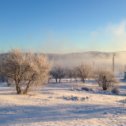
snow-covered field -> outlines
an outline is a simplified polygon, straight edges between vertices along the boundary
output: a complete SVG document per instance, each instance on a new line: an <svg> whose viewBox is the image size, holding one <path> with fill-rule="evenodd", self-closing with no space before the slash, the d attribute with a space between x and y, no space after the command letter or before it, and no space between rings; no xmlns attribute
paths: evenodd
<svg viewBox="0 0 126 126"><path fill-rule="evenodd" d="M0 126L97 126L122 126L126 125L126 107L125 103L126 95L125 96L126 90L126 83L121 82L120 85L120 90L121 95L114 95L110 93L105 93L101 91L98 90L100 90L95 84L89 83L85 84L79 83L67 83L53 84L53 83L48 85L38 92L29 93L28 95L16 95L15 91L13 87L6 87L2 85L1 84L0 91ZM93 87L94 91L82 91L74 90L81 87L82 86L88 86Z"/></svg>

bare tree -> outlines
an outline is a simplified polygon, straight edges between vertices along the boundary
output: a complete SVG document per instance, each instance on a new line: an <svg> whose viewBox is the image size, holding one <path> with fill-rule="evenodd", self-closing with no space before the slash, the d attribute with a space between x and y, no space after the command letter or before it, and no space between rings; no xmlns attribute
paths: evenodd
<svg viewBox="0 0 126 126"><path fill-rule="evenodd" d="M114 83L117 83L117 80L116 80L113 72L106 70L98 70L97 72L96 70L94 77L95 75L95 80L96 80L100 87L102 87L103 90L107 90L108 88L112 87Z"/></svg>
<svg viewBox="0 0 126 126"><path fill-rule="evenodd" d="M46 57L47 56L36 54L37 55L30 53L23 53L22 51L18 50L13 50L8 53L8 54L4 59L2 62L2 72L9 80L13 81L16 87L17 94L26 94L33 85L35 86L44 84L48 77L48 74L50 66Z"/></svg>
<svg viewBox="0 0 126 126"><path fill-rule="evenodd" d="M64 69L60 66L56 66L54 67L53 67L50 73L51 74L53 78L55 78L57 84L58 81L58 79L60 84L62 78L64 78L65 74Z"/></svg>
<svg viewBox="0 0 126 126"><path fill-rule="evenodd" d="M91 72L91 66L87 64L82 64L75 69L77 69L78 77L81 78L82 82L85 83L85 80L90 76Z"/></svg>

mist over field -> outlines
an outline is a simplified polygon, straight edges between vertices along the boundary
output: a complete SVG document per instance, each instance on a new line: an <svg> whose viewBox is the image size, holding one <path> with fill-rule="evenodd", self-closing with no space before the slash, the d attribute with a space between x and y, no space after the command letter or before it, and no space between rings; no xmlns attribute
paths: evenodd
<svg viewBox="0 0 126 126"><path fill-rule="evenodd" d="M126 53L125 51L119 52L107 52L91 51L87 51L89 52L75 53L58 54L47 54L47 55L49 59L55 67L55 65L60 65L64 67L74 67L80 64L84 63L89 64L93 66L95 69L95 67L101 69L101 68L105 68L105 67L111 70L112 69L113 55L114 53L115 55L115 70L118 72L124 72L126 67Z"/></svg>

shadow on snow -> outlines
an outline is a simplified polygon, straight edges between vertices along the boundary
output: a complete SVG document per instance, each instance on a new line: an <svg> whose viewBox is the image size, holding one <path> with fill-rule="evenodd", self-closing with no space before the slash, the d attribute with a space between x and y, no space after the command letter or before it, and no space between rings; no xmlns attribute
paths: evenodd
<svg viewBox="0 0 126 126"><path fill-rule="evenodd" d="M42 122L57 121L70 120L68 121L75 119L83 119L100 118L106 118L107 114L112 114L114 115L123 113L126 114L126 110L123 110L126 108L120 107L109 106L101 105L69 105L59 104L61 105L53 106L46 106L48 107L42 106L15 106L5 107L7 106L0 107L0 125L13 124L31 123L34 122Z"/></svg>

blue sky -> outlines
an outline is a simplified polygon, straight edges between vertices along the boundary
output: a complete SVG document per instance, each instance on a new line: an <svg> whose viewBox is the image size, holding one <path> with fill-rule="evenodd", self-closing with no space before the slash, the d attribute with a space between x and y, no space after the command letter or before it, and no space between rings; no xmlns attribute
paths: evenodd
<svg viewBox="0 0 126 126"><path fill-rule="evenodd" d="M103 51L116 51L125 50L126 42L126 7L125 9L126 4L126 0L0 0L0 51L7 51L13 48L20 48L25 50L29 50L45 52L62 53L82 51L96 50Z"/></svg>

